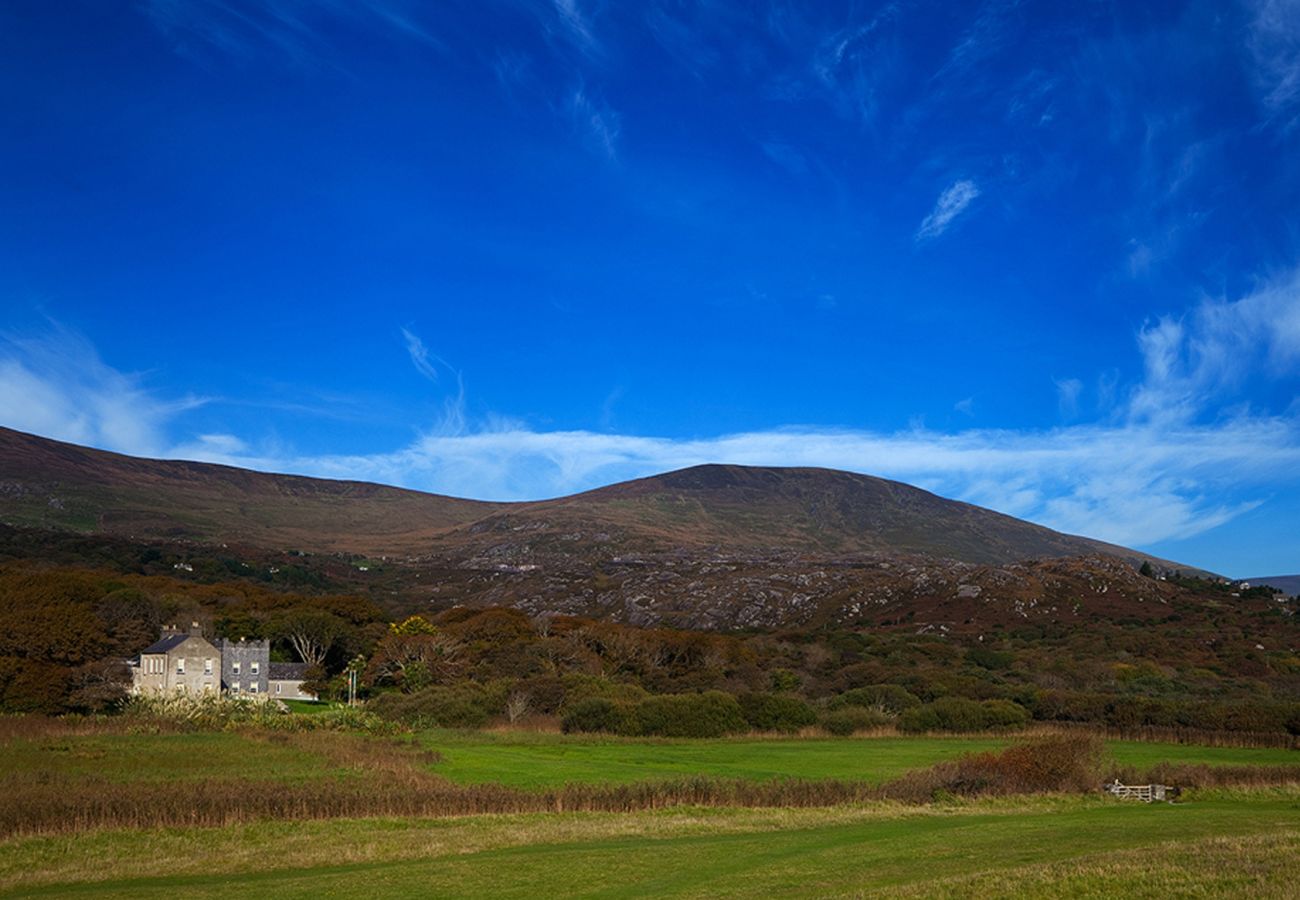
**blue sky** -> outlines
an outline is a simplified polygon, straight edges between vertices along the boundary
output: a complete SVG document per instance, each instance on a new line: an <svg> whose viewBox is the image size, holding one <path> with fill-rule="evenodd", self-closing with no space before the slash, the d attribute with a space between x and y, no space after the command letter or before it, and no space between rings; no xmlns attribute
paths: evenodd
<svg viewBox="0 0 1300 900"><path fill-rule="evenodd" d="M0 424L109 449L401 485L480 498L535 499L705 461L830 466L892 477L1068 531L1109 539L1236 576L1300 569L1300 0L1197 3L813 3L488 0L431 4L393 0L155 0L54 5L18 0L0 9Z"/></svg>

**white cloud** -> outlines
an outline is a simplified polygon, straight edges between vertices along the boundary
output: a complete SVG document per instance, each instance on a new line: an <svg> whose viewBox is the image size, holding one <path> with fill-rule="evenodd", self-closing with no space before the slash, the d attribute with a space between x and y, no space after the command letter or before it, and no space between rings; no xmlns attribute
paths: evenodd
<svg viewBox="0 0 1300 900"><path fill-rule="evenodd" d="M1145 325L1137 337L1144 366L1144 378L1130 399L1129 414L1133 419L1151 421L1183 421L1237 386L1250 375L1259 374L1274 378L1289 376L1300 369L1300 268L1268 283L1237 301L1206 299L1183 318L1165 316Z"/></svg>
<svg viewBox="0 0 1300 900"><path fill-rule="evenodd" d="M56 326L46 335L38 338L0 333L0 424L62 440L141 456L165 452L168 445L165 435L168 424L179 413L205 402L192 396L168 401L148 391L140 375L121 372L104 363L91 343L76 334Z"/></svg>
<svg viewBox="0 0 1300 900"><path fill-rule="evenodd" d="M824 467L857 471L900 480L1063 530L1132 545L1193 536L1225 522L1253 506L1253 501L1233 499L1242 485L1262 485L1294 477L1300 454L1295 423L1276 419L1243 419L1218 425L1177 429L1126 424L1067 427L1043 432L970 430L951 435L927 430L892 433L790 427L691 440L582 431L540 432L516 425L452 435L427 435L394 452L351 456L303 456L268 459L207 451L196 454L196 459L335 478L359 478L461 496L506 500L559 496L621 480L703 463Z"/></svg>
<svg viewBox="0 0 1300 900"><path fill-rule="evenodd" d="M76 442L136 454L195 459L321 477L368 480L461 496L501 500L551 497L700 463L829 467L889 477L1059 529L1134 546L1190 537L1230 521L1276 490L1300 482L1300 425L1295 408L1274 414L1242 407L1223 413L1242 370L1254 367L1256 377L1290 378L1300 367L1300 270L1234 302L1205 300L1183 319L1164 318L1144 327L1136 337L1145 372L1110 420L1034 430L970 429L946 433L919 426L894 432L808 427L786 427L691 439L584 431L539 431L517 421L493 420L470 426L461 383L437 426L400 448L361 455L317 454L259 448L244 435L207 432L177 442L177 415L200 401L161 399L137 377L104 364L85 340L60 329L43 340L0 339L0 424ZM1063 413L1076 411L1083 383L1071 378L1057 382ZM436 361L414 334L406 332L413 363ZM1097 388L1101 396L1111 391L1109 377Z"/></svg>
<svg viewBox="0 0 1300 900"><path fill-rule="evenodd" d="M937 237L944 233L952 223L982 192L972 180L962 179L956 181L941 193L933 210L922 221L916 233L915 237L918 242L926 241Z"/></svg>

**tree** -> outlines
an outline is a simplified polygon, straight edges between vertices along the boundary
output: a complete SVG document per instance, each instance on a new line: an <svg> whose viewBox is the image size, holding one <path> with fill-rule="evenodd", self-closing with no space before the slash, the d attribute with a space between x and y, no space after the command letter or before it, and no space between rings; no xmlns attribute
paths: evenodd
<svg viewBox="0 0 1300 900"><path fill-rule="evenodd" d="M531 701L531 696L527 692L517 691L509 696L506 703L505 710L508 720L512 725L529 712Z"/></svg>
<svg viewBox="0 0 1300 900"><path fill-rule="evenodd" d="M366 670L367 683L389 683L397 685L407 692L448 680L459 674L464 664L461 644L418 617L411 617L424 624L412 624L411 620L391 626L389 633L376 646ZM426 625L432 633L423 630Z"/></svg>
<svg viewBox="0 0 1300 900"><path fill-rule="evenodd" d="M349 625L337 616L319 609L298 607L281 614L273 621L272 632L289 643L301 661L311 666L322 666L330 650L348 631Z"/></svg>

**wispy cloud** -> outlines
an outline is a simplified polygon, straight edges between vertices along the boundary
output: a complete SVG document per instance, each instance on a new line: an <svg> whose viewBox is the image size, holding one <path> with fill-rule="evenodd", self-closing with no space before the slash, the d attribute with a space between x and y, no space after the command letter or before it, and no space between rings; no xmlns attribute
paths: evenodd
<svg viewBox="0 0 1300 900"><path fill-rule="evenodd" d="M589 18L583 11L577 0L552 0L553 11L561 32L573 45L588 55L596 55L600 50L600 46Z"/></svg>
<svg viewBox="0 0 1300 900"><path fill-rule="evenodd" d="M979 187L970 179L959 179L952 184L941 193L934 208L922 221L914 237L919 243L936 238L944 233L958 216L960 216L981 193Z"/></svg>
<svg viewBox="0 0 1300 900"><path fill-rule="evenodd" d="M876 117L882 83L893 73L895 61L881 46L882 37L897 20L900 8L899 4L891 2L866 22L832 32L821 40L814 50L811 63L812 73L840 115L870 122Z"/></svg>
<svg viewBox="0 0 1300 900"><path fill-rule="evenodd" d="M430 434L394 452L357 456L307 456L267 459L202 450L197 456L212 461L335 478L361 478L456 495L496 499L530 499L561 495L611 482L703 463L831 467L891 477L1057 528L1132 545L1189 537L1218 526L1256 505L1254 500L1233 499L1241 485L1262 485L1291 477L1300 459L1296 425L1280 419L1241 419L1218 425L1173 429L1128 425L1068 427L1044 432L972 430L951 434L922 429L888 433L809 428L785 428L690 440L584 431L544 432L512 425L452 435Z"/></svg>
<svg viewBox="0 0 1300 900"><path fill-rule="evenodd" d="M1300 268L1262 285L1258 290L1238 300L1206 299L1184 317L1163 316L1146 324L1137 335L1145 375L1129 403L1129 413L1132 419L1153 422L1188 420L1250 376L1260 374L1273 378L1284 377L1300 370Z"/></svg>
<svg viewBox="0 0 1300 900"><path fill-rule="evenodd" d="M165 434L175 415L203 404L204 399L192 396L166 399L149 390L142 375L117 370L103 362L94 346L82 336L54 324L47 333L37 337L0 332L0 424L62 440L138 455L166 453L170 445Z"/></svg>
<svg viewBox="0 0 1300 900"><path fill-rule="evenodd" d="M618 154L618 144L621 128L621 120L618 113L591 96L582 86L573 91L569 98L568 108L576 129L584 141L594 152L611 160L616 159Z"/></svg>
<svg viewBox="0 0 1300 900"><path fill-rule="evenodd" d="M1287 129L1293 127L1300 118L1300 12L1300 0L1253 0L1247 4L1252 16L1248 38L1248 48L1254 62L1254 73L1263 106L1269 119L1277 122Z"/></svg>
<svg viewBox="0 0 1300 900"><path fill-rule="evenodd" d="M1061 416L1066 419L1073 419L1078 415L1080 398L1083 390L1083 382L1076 378L1053 380L1057 390L1058 408Z"/></svg>
<svg viewBox="0 0 1300 900"><path fill-rule="evenodd" d="M766 141L759 144L765 157L794 177L802 177L807 175L809 171L808 162L802 153L791 145L777 141Z"/></svg>
<svg viewBox="0 0 1300 900"><path fill-rule="evenodd" d="M977 65L998 53L1013 40L1014 30L1011 26L1016 11L1020 4L1017 0L992 0L981 9L953 48L941 70L935 75L935 80L965 76Z"/></svg>
<svg viewBox="0 0 1300 900"><path fill-rule="evenodd" d="M147 0L139 7L180 53L195 56L210 52L244 58L266 53L286 57L301 65L325 64L330 53L329 29L336 26L380 32L440 48L441 43L418 17L418 5L402 0L365 0L359 3L342 0Z"/></svg>
<svg viewBox="0 0 1300 900"><path fill-rule="evenodd" d="M412 364L421 375L433 382L440 381L439 366L456 376L456 393L444 400L444 410L441 418L434 428L435 433L445 436L464 434L466 427L466 408L465 387L462 372L440 357L430 351L419 336L406 327L400 329Z"/></svg>
<svg viewBox="0 0 1300 900"><path fill-rule="evenodd" d="M435 382L439 380L438 372L434 361L444 364L438 357L431 355L421 338L408 329L403 327L401 331L407 351L412 363L418 372L428 379Z"/></svg>

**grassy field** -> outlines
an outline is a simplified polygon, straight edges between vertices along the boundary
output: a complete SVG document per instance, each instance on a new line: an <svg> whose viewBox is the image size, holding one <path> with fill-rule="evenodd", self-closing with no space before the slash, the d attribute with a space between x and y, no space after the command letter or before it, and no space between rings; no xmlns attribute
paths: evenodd
<svg viewBox="0 0 1300 900"><path fill-rule="evenodd" d="M697 774L748 779L783 777L854 780L879 783L909 771L968 753L997 749L1010 743L1012 739L980 737L893 736L850 739L797 738L694 740L652 740L518 732L509 733L436 731L420 734L421 743L444 757L434 771L460 783L499 783L520 787L548 787L568 783L625 783ZM1300 752L1282 749L1222 748L1112 740L1107 747L1117 765L1146 768L1161 762L1258 765L1300 763Z"/></svg>
<svg viewBox="0 0 1300 900"><path fill-rule="evenodd" d="M64 831L61 818L35 828L14 827L0 843L0 893L27 896L206 896L259 893L285 897L374 896L821 896L882 891L923 896L1233 894L1252 897L1289 896L1300 879L1300 786L1193 792L1185 803L1150 806L1092 796L1037 796L906 805L873 799L855 805L760 808L631 806L624 812L529 812L431 817L429 807L355 805L323 816L309 810L313 798L427 790L485 791L524 787L532 805L487 808L553 810L561 807L534 791L566 784L624 784L699 775L763 782L782 777L880 782L963 754L1003 747L1013 739L992 737L742 738L714 740L630 739L521 732L430 731L396 741L335 732L119 733L120 723L80 726L42 720L14 721L0 735L0 791L16 811L22 798L39 811L62 796L84 794L83 822ZM1264 766L1297 762L1297 751L1111 741L1106 746L1116 764L1142 768L1161 762ZM304 797L274 814L229 815L233 797ZM99 809L112 801L140 813L105 819ZM197 819L200 798L220 815ZM161 819L164 800L182 813Z"/></svg>
<svg viewBox="0 0 1300 900"><path fill-rule="evenodd" d="M216 778L235 778L254 781L295 781L342 774L344 770L324 755L293 744L263 739L239 733L213 732L206 733L69 735L13 740L0 744L4 757L4 777L21 777L36 774L99 779L115 782L155 781L170 783Z"/></svg>
<svg viewBox="0 0 1300 900"><path fill-rule="evenodd" d="M76 839L24 838L0 843L0 889L25 896L224 896L256 893L280 897L383 896L837 896L884 890L919 895L1034 895L1154 896L1193 889L1200 895L1288 896L1300 874L1300 792L1295 788L1252 792L1209 792L1180 805L1146 805L1092 798L1037 798L922 807L874 806L809 810L678 809L626 814L540 814L449 819L350 820L298 823L263 823L228 828L97 832Z"/></svg>

